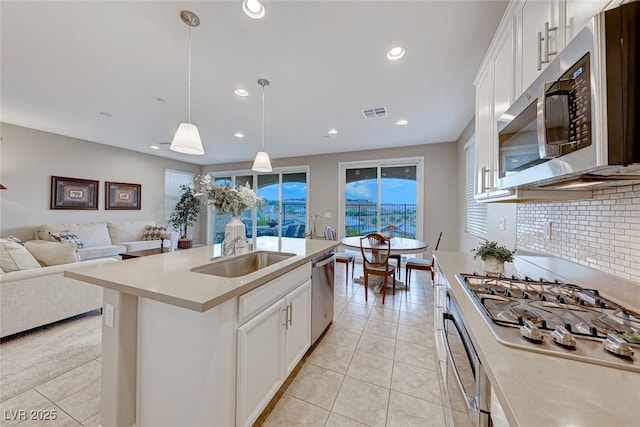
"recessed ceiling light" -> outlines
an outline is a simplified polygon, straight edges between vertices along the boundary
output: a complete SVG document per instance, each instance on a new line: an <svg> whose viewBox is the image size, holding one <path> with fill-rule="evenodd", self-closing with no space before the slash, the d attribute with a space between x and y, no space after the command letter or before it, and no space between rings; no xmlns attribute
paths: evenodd
<svg viewBox="0 0 640 427"><path fill-rule="evenodd" d="M233 92L238 96L245 97L249 95L249 93L247 90L238 88Z"/></svg>
<svg viewBox="0 0 640 427"><path fill-rule="evenodd" d="M104 116L107 117L112 117L112 114L107 112L102 111L102 112L99 113L99 114Z"/></svg>
<svg viewBox="0 0 640 427"><path fill-rule="evenodd" d="M243 12L248 16L255 19L260 19L265 16L265 9L261 1L257 0L243 0L242 5Z"/></svg>
<svg viewBox="0 0 640 427"><path fill-rule="evenodd" d="M330 129L328 132L328 134L333 135L335 135L339 132L335 129Z"/></svg>
<svg viewBox="0 0 640 427"><path fill-rule="evenodd" d="M404 48L400 46L398 46L391 49L387 52L387 58L390 60L397 60L401 58L405 55L406 52Z"/></svg>
<svg viewBox="0 0 640 427"><path fill-rule="evenodd" d="M242 132L238 132L233 135L237 138L244 138L245 136Z"/></svg>
<svg viewBox="0 0 640 427"><path fill-rule="evenodd" d="M408 124L408 120L403 119L396 121L396 125L403 126Z"/></svg>
<svg viewBox="0 0 640 427"><path fill-rule="evenodd" d="M159 150L160 148L159 146L155 145L151 145L150 148L154 150Z"/></svg>

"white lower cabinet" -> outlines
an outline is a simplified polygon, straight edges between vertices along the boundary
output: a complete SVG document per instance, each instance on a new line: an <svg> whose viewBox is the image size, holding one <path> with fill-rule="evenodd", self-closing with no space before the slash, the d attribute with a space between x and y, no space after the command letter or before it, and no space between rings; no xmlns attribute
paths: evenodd
<svg viewBox="0 0 640 427"><path fill-rule="evenodd" d="M251 426L289 374L310 347L311 325L311 282L308 280L301 285L257 314L238 328L237 347L237 395L236 404L237 426Z"/></svg>

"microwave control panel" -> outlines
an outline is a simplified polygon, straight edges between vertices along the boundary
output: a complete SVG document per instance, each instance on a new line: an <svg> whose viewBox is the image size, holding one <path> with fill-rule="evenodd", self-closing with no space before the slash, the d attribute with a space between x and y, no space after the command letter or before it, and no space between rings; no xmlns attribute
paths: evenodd
<svg viewBox="0 0 640 427"><path fill-rule="evenodd" d="M564 155L588 146L592 144L590 62L590 53L587 53L555 82L549 86L545 93L545 120L547 157L555 157Z"/></svg>

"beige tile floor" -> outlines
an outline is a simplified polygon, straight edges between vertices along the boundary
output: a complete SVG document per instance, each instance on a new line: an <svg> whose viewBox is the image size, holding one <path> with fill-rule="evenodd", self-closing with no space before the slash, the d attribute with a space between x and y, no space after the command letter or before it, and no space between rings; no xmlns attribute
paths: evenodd
<svg viewBox="0 0 640 427"><path fill-rule="evenodd" d="M436 367L433 332L433 294L428 274L414 271L410 291L397 290L395 297L389 292L383 306L381 296L370 291L366 302L363 286L350 281L345 285L344 267L337 265L336 274L334 322L307 360L265 422L264 426L324 426L328 427L349 426L445 426L444 415ZM100 379L100 359L98 358L42 384L0 404L0 426L95 427L99 425ZM44 422L11 420L16 410L24 409L54 411L57 419ZM357 264L355 273L356 277L363 272Z"/></svg>
<svg viewBox="0 0 640 427"><path fill-rule="evenodd" d="M444 413L435 359L433 321L433 289L427 272L413 272L411 288L407 291L397 289L394 297L389 291L383 306L381 296L369 290L367 302L363 286L350 281L345 285L344 267L337 265L336 273L334 322L302 367L264 423L265 427L284 426L373 426L401 427L412 426L445 426ZM356 277L363 272L358 264L355 273Z"/></svg>

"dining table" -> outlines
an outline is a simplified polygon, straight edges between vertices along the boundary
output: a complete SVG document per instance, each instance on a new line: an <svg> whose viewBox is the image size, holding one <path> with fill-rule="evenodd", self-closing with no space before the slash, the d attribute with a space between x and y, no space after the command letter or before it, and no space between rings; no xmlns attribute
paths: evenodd
<svg viewBox="0 0 640 427"><path fill-rule="evenodd" d="M428 243L420 240L404 237L394 237L388 238L390 245L390 254L415 254L425 252L428 248ZM351 236L341 239L341 245L350 250L354 250L360 252L362 241L362 247L366 252L371 250L368 239L360 240L365 236ZM405 289L405 283L396 278L395 283L396 288ZM381 283L374 286L374 292L379 293L381 290ZM358 283L364 283L364 277L362 276L353 280ZM388 288L394 284L388 284Z"/></svg>

